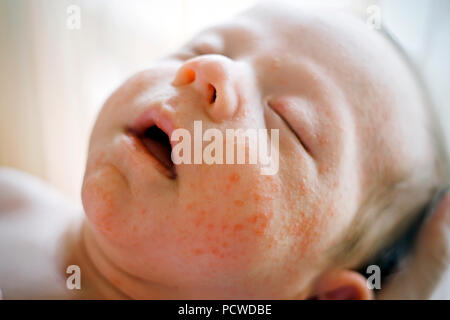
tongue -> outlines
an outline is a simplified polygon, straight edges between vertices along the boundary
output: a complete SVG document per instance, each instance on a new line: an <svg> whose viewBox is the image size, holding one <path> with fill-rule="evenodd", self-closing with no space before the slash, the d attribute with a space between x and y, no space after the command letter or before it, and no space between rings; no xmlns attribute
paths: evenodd
<svg viewBox="0 0 450 320"><path fill-rule="evenodd" d="M144 145L151 154L158 160L168 169L172 172L173 172L174 168L173 161L172 163L171 156L171 151L170 147L165 144L148 137L143 137L141 138Z"/></svg>

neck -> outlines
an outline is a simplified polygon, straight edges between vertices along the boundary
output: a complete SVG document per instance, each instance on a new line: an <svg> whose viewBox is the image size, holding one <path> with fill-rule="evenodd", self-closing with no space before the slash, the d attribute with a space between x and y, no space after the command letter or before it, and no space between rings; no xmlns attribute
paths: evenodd
<svg viewBox="0 0 450 320"><path fill-rule="evenodd" d="M77 253L80 268L84 274L88 287L86 293L88 298L99 299L128 299L132 298L143 299L169 299L174 297L174 293L173 288L138 277L127 272L112 261L100 246L95 236L95 232L86 220L80 228L79 237L80 240L77 246Z"/></svg>
<svg viewBox="0 0 450 320"><path fill-rule="evenodd" d="M76 230L70 241L73 248L73 255L71 259L75 263L72 263L79 266L81 271L81 291L80 295L82 299L129 299L129 297L120 290L120 288L104 275L96 262L91 249L92 244L90 243L89 228L85 220L83 222Z"/></svg>

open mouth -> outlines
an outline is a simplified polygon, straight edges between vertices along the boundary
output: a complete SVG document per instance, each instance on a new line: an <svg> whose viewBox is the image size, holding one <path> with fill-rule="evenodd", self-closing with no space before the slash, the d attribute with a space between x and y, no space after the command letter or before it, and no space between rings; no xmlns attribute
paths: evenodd
<svg viewBox="0 0 450 320"><path fill-rule="evenodd" d="M149 154L152 158L156 160L156 167L166 176L171 179L176 179L176 173L175 166L171 158L171 154L172 148L168 135L156 125L152 125L141 133L138 133L130 129L129 132L138 138Z"/></svg>

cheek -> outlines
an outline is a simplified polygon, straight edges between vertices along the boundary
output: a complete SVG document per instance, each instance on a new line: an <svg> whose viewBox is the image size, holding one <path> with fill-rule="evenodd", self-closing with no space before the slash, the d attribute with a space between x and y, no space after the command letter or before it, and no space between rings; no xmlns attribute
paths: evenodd
<svg viewBox="0 0 450 320"><path fill-rule="evenodd" d="M292 239L291 248L293 255L297 261L305 258L313 252L315 251L314 248L320 238L320 218L319 216L320 212L310 212L298 211L285 222L284 227L285 233Z"/></svg>
<svg viewBox="0 0 450 320"><path fill-rule="evenodd" d="M191 213L192 220L181 226L177 226L177 230L181 241L187 246L186 251L192 257L204 255L203 256L215 259L219 259L225 261L237 261L243 259L247 261L255 255L266 238L269 232L270 223L273 217L273 212L269 210L259 211L246 210L247 206L242 206L231 214L224 212L219 208L206 209Z"/></svg>
<svg viewBox="0 0 450 320"><path fill-rule="evenodd" d="M336 236L340 234L340 229L341 222L336 208L332 205L315 203L302 210L298 210L296 214L292 214L289 219L284 219L284 229L286 234L292 239L290 251L295 262L306 260L312 263L316 263L320 264L326 256L325 252L335 243Z"/></svg>
<svg viewBox="0 0 450 320"><path fill-rule="evenodd" d="M275 217L275 210L280 188L276 178L264 176L250 177L248 172L244 173L237 171L233 171L223 175L216 184L210 185L206 189L201 182L191 184L193 190L202 189L197 193L203 196L187 202L180 208L182 215L174 222L176 238L171 240L183 244L183 251L186 259L190 261L207 261L220 267L233 266L245 267L262 257L262 253L267 254L267 250L274 246L274 238L273 221Z"/></svg>

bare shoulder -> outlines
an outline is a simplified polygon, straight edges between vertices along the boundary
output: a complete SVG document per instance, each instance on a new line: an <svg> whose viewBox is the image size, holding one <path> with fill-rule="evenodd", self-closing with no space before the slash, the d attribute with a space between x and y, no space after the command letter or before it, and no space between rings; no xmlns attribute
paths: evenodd
<svg viewBox="0 0 450 320"><path fill-rule="evenodd" d="M64 263L66 254L64 247L65 239L69 230L81 220L80 208L78 208L46 183L28 174L9 168L0 168L0 288L5 299L32 298L45 298L49 297L58 298L64 290L65 278L65 268Z"/></svg>
<svg viewBox="0 0 450 320"><path fill-rule="evenodd" d="M23 211L23 213L28 212L30 207L46 206L67 204L68 202L59 192L43 181L32 175L12 168L4 167L0 167L0 215Z"/></svg>

